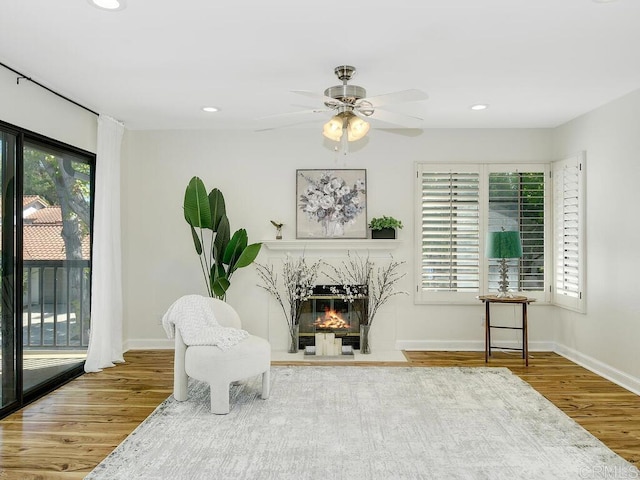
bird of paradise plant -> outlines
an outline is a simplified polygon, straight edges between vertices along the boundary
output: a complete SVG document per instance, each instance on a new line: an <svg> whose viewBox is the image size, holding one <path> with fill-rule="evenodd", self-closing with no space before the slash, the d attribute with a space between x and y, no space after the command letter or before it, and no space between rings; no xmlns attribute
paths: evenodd
<svg viewBox="0 0 640 480"><path fill-rule="evenodd" d="M226 214L226 209L224 197L221 191L215 188L207 194L203 181L197 177L192 177L186 189L184 199L184 218L190 226L195 249L199 257L209 296L224 300L233 274L238 269L250 265L256 258L261 248L261 243L248 244L248 236L245 229L238 229L231 237L229 220Z"/></svg>

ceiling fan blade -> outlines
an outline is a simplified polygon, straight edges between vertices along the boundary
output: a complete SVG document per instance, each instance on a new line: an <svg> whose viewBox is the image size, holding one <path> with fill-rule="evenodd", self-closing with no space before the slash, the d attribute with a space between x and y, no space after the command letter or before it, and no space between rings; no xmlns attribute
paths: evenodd
<svg viewBox="0 0 640 480"><path fill-rule="evenodd" d="M296 121L292 120L288 122L280 123L273 125L253 130L256 132L259 132L279 129L297 126L309 123L317 124L317 118L312 120L298 120Z"/></svg>
<svg viewBox="0 0 640 480"><path fill-rule="evenodd" d="M384 110L376 110L370 117L363 117L365 120L369 118L396 125L406 128L410 128L414 129L422 127L423 119L421 118L392 112Z"/></svg>
<svg viewBox="0 0 640 480"><path fill-rule="evenodd" d="M289 112L274 114L256 118L256 120L264 120L286 117L292 117L310 114L331 112L332 110L325 108L309 108L311 109L297 111L293 112Z"/></svg>
<svg viewBox="0 0 640 480"><path fill-rule="evenodd" d="M342 101L315 92L307 91L295 90L291 92L294 93L321 100L324 103L329 103L334 104L337 106L342 105L346 105Z"/></svg>
<svg viewBox="0 0 640 480"><path fill-rule="evenodd" d="M361 100L368 102L375 108L394 103L394 104L408 102L425 100L429 97L425 92L415 89L408 89L410 90L405 90L366 98Z"/></svg>
<svg viewBox="0 0 640 480"><path fill-rule="evenodd" d="M262 128L256 129L257 132L289 127L312 122L317 123L318 119L314 114L324 114L333 111L327 108L313 108L311 109L270 115L256 118L256 120L269 124Z"/></svg>

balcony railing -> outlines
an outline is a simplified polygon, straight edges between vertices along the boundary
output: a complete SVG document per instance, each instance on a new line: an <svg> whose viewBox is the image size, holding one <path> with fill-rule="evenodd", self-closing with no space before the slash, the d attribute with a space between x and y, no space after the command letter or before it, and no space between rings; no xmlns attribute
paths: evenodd
<svg viewBox="0 0 640 480"><path fill-rule="evenodd" d="M28 349L82 349L88 346L90 322L90 261L80 260L24 260L23 315L23 346Z"/></svg>

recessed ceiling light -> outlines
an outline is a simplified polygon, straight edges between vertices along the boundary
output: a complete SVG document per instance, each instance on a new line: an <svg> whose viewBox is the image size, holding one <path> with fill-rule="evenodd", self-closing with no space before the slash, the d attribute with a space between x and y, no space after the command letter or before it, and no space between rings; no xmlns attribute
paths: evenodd
<svg viewBox="0 0 640 480"><path fill-rule="evenodd" d="M473 110L484 110L488 108L488 105L486 104L476 104L469 107Z"/></svg>
<svg viewBox="0 0 640 480"><path fill-rule="evenodd" d="M206 107L202 107L202 110L206 112L218 112L219 110L219 108L212 106L204 106Z"/></svg>
<svg viewBox="0 0 640 480"><path fill-rule="evenodd" d="M90 4L98 8L106 10L113 11L123 10L126 6L126 0L87 0Z"/></svg>

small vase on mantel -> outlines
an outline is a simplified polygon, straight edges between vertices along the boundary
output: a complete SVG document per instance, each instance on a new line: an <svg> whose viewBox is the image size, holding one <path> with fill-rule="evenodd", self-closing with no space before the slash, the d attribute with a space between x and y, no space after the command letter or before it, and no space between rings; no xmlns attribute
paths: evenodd
<svg viewBox="0 0 640 480"><path fill-rule="evenodd" d="M370 341L370 329L371 325L365 324L360 324L360 354L371 354Z"/></svg>

